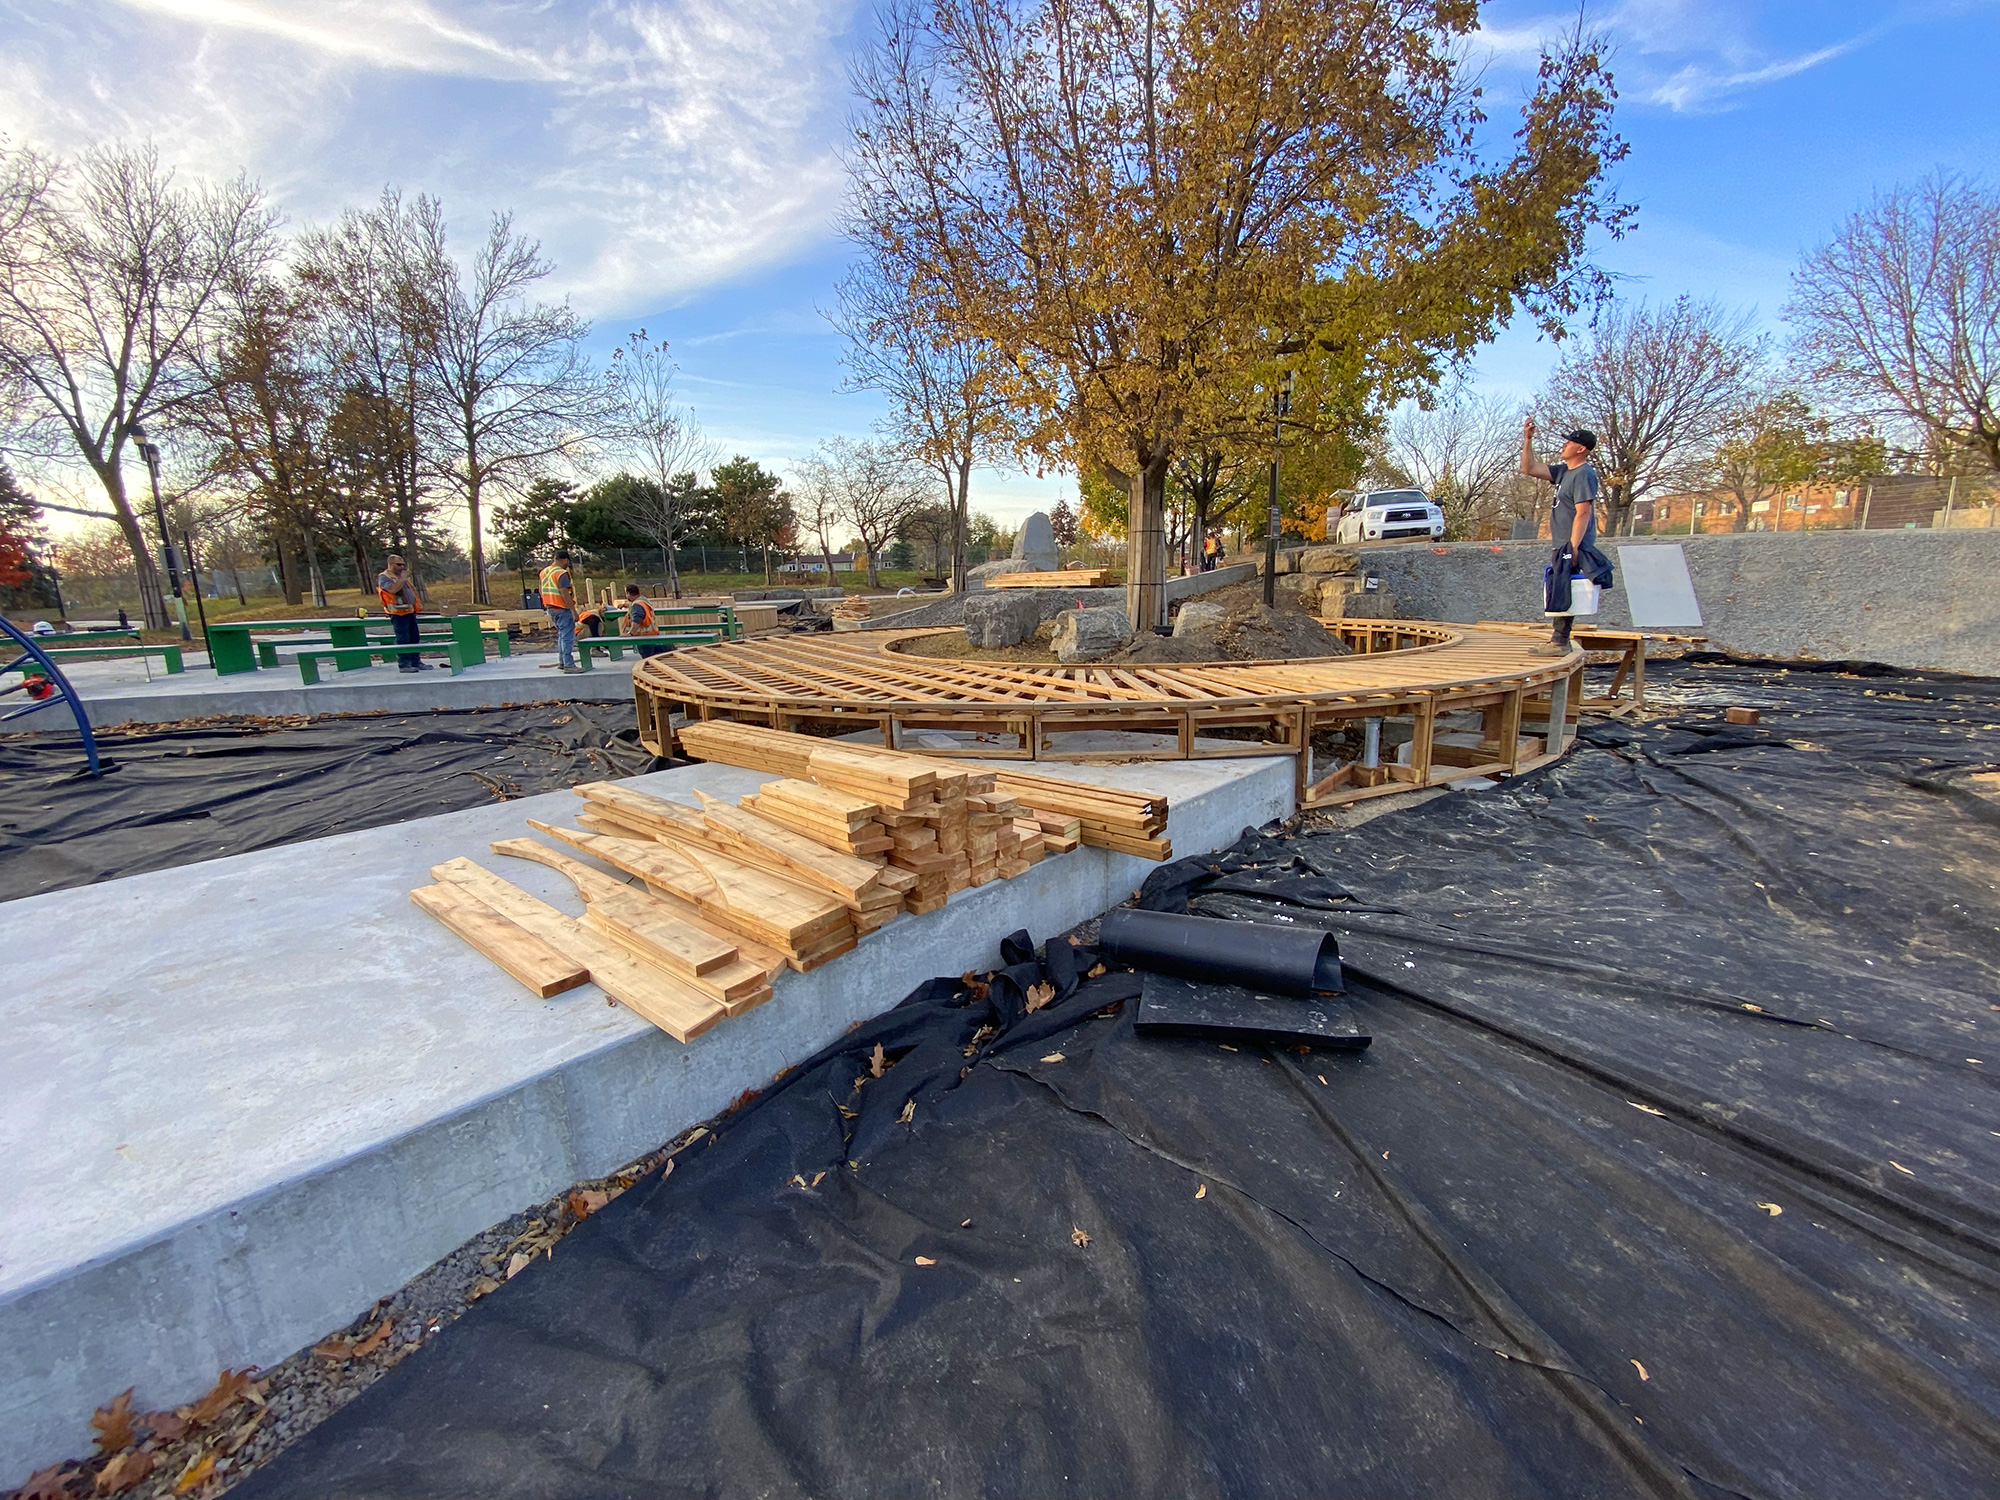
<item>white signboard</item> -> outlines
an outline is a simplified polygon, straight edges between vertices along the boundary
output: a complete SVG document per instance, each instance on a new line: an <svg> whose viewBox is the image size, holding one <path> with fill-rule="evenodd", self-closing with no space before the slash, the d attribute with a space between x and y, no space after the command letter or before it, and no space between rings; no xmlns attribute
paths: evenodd
<svg viewBox="0 0 2000 1500"><path fill-rule="evenodd" d="M1634 628L1687 629L1700 627L1703 623L1682 545L1649 543L1620 545L1615 559L1619 585L1625 593Z"/></svg>

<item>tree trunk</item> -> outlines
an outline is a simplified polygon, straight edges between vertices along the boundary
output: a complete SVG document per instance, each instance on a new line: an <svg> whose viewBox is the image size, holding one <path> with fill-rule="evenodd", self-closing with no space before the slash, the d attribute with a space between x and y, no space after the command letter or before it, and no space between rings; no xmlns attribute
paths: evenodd
<svg viewBox="0 0 2000 1500"><path fill-rule="evenodd" d="M763 545L763 574L765 586L768 588L773 584L772 569L771 546L768 542Z"/></svg>
<svg viewBox="0 0 2000 1500"><path fill-rule="evenodd" d="M319 562L316 536L311 528L302 528L306 554L307 572L315 607L323 609L329 607L326 596L324 580Z"/></svg>
<svg viewBox="0 0 2000 1500"><path fill-rule="evenodd" d="M956 489L953 505L953 521L951 587L952 593L962 595L966 588L966 537L968 518L970 459L964 459L957 464Z"/></svg>
<svg viewBox="0 0 2000 1500"><path fill-rule="evenodd" d="M238 598L240 607L247 608L247 600L238 568L232 561L230 568L233 586Z"/></svg>
<svg viewBox="0 0 2000 1500"><path fill-rule="evenodd" d="M273 540L278 559L281 588L285 604L298 607L303 601L303 590L299 575L296 539L290 527L276 525L273 529Z"/></svg>
<svg viewBox="0 0 2000 1500"><path fill-rule="evenodd" d="M1165 493L1169 454L1162 444L1153 457L1129 478L1129 491L1127 612L1134 633L1167 623L1165 584L1166 572Z"/></svg>
<svg viewBox="0 0 2000 1500"><path fill-rule="evenodd" d="M466 485L466 514L472 518L472 603L477 604L491 604L486 595L486 544L480 540L480 483L477 470L472 470L472 476Z"/></svg>
<svg viewBox="0 0 2000 1500"><path fill-rule="evenodd" d="M879 550L873 541L864 534L862 538L863 545L867 550L867 584L870 589L880 588L879 571Z"/></svg>

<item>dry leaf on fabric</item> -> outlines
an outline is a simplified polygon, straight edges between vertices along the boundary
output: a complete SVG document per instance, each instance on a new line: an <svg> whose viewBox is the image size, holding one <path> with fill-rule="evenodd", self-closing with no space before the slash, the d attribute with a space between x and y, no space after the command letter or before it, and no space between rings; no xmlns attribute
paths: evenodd
<svg viewBox="0 0 2000 1500"><path fill-rule="evenodd" d="M969 1218L961 1222L961 1228L971 1228L973 1224L973 1220Z"/></svg>
<svg viewBox="0 0 2000 1500"><path fill-rule="evenodd" d="M1315 1075L1320 1083L1324 1086L1329 1086L1323 1075Z"/></svg>
<svg viewBox="0 0 2000 1500"><path fill-rule="evenodd" d="M1912 1170L1891 1159L1889 1163L1892 1167L1906 1175L1916 1175Z"/></svg>
<svg viewBox="0 0 2000 1500"><path fill-rule="evenodd" d="M1759 1013L1763 1013L1763 1007L1758 1005L1745 1002L1742 1008L1748 1011Z"/></svg>
<svg viewBox="0 0 2000 1500"><path fill-rule="evenodd" d="M1091 1242L1091 1236L1080 1227L1073 1227L1071 1238L1072 1244L1079 1248L1087 1248Z"/></svg>
<svg viewBox="0 0 2000 1500"><path fill-rule="evenodd" d="M899 1123L912 1123L914 1112L914 1099L907 1101L899 1116Z"/></svg>
<svg viewBox="0 0 2000 1500"><path fill-rule="evenodd" d="M101 1454L110 1455L132 1446L137 1438L133 1428L131 1402L134 1388L129 1388L120 1394L107 1406L97 1409L90 1419L90 1424L97 1434L93 1441Z"/></svg>
<svg viewBox="0 0 2000 1500"><path fill-rule="evenodd" d="M125 1493L136 1486L152 1472L155 1462L154 1453L144 1450L136 1450L117 1455L98 1473L93 1492L98 1496L113 1496Z"/></svg>
<svg viewBox="0 0 2000 1500"><path fill-rule="evenodd" d="M960 981L974 1000L986 1000L990 989L989 985L977 979L973 970L967 970L960 977Z"/></svg>
<svg viewBox="0 0 2000 1500"><path fill-rule="evenodd" d="M605 1206L613 1196L609 1193L595 1190L574 1189L568 1194L567 1205L573 1218L580 1221Z"/></svg>
<svg viewBox="0 0 2000 1500"><path fill-rule="evenodd" d="M878 1041L869 1057L868 1062L871 1076L878 1079L883 1076L888 1065L883 1045Z"/></svg>
<svg viewBox="0 0 2000 1500"><path fill-rule="evenodd" d="M17 1500L64 1500L75 1492L71 1488L71 1479L75 1476L63 1474L63 1465L57 1464L32 1474L18 1493Z"/></svg>
<svg viewBox="0 0 2000 1500"><path fill-rule="evenodd" d="M1638 1359L1631 1359L1630 1361L1638 1372L1639 1376L1642 1381L1650 1381L1650 1376L1645 1367Z"/></svg>
<svg viewBox="0 0 2000 1500"><path fill-rule="evenodd" d="M811 1181L810 1186L816 1189L827 1173L823 1170L815 1174Z"/></svg>
<svg viewBox="0 0 2000 1500"><path fill-rule="evenodd" d="M1766 1212L1769 1216L1776 1217L1781 1215L1783 1211L1782 1207L1776 1203L1759 1201L1755 1206Z"/></svg>
<svg viewBox="0 0 2000 1500"><path fill-rule="evenodd" d="M1087 974L1087 978L1095 978L1103 976L1107 971L1106 965L1100 962L1092 967Z"/></svg>
<svg viewBox="0 0 2000 1500"><path fill-rule="evenodd" d="M185 1494L199 1487L213 1475L217 1461L216 1455L210 1452L201 1454L183 1472L174 1486L174 1494Z"/></svg>
<svg viewBox="0 0 2000 1500"><path fill-rule="evenodd" d="M937 1262L930 1257L920 1256L915 1256L915 1264L919 1266L934 1266Z"/></svg>
<svg viewBox="0 0 2000 1500"><path fill-rule="evenodd" d="M476 1301L489 1294L500 1286L501 1282L490 1276L482 1276L472 1285L467 1298L468 1302Z"/></svg>
<svg viewBox="0 0 2000 1500"><path fill-rule="evenodd" d="M1664 1117L1664 1111L1646 1104L1628 1100L1627 1102L1632 1108L1656 1117Z"/></svg>
<svg viewBox="0 0 2000 1500"><path fill-rule="evenodd" d="M1055 998L1056 990L1052 983L1044 981L1031 986L1026 992L1026 1010L1032 1013L1047 1005Z"/></svg>
<svg viewBox="0 0 2000 1500"><path fill-rule="evenodd" d="M1065 1061L1065 1054L1060 1052L1056 1052L1044 1056L1040 1058L1041 1062L1047 1064L1053 1064Z"/></svg>
<svg viewBox="0 0 2000 1500"><path fill-rule="evenodd" d="M1207 1190L1205 1183L1199 1185L1194 1196L1198 1200L1205 1198Z"/></svg>

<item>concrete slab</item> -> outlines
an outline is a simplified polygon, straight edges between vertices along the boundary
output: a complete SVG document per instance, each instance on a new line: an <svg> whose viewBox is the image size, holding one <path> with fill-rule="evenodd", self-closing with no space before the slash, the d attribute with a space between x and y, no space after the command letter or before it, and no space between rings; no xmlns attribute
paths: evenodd
<svg viewBox="0 0 2000 1500"><path fill-rule="evenodd" d="M167 676L156 662L148 673L142 658L65 664L64 670L84 700L86 713L94 726L170 722L216 715L346 714L496 707L532 702L630 700L633 658L613 662L599 659L589 673L561 674L554 666L554 653L517 654L472 667L455 677L442 667L424 673L405 673L387 664L341 673L328 669L319 685L305 686L288 660L279 668L221 677L208 670L205 653L190 652L185 672ZM12 722L12 730L62 729L73 723L67 706L58 703Z"/></svg>
<svg viewBox="0 0 2000 1500"><path fill-rule="evenodd" d="M1090 848L1048 859L1024 876L960 893L941 911L898 920L822 970L779 976L773 1001L683 1047L590 988L538 1002L408 902L434 863L465 853L573 914L581 909L567 880L539 866L489 854L488 841L523 834L525 817L570 821L578 799L563 792L0 904L10 983L0 995L0 1193L13 1208L0 1224L0 1486L88 1447L88 1413L130 1385L143 1409L189 1400L225 1366L269 1365L347 1321L473 1234L577 1180L609 1172L768 1081L934 974L995 965L1006 932L1056 933L1126 898L1153 865ZM1289 758L1065 767L1058 774L1167 795L1175 850L1203 852L1293 808ZM732 798L768 777L704 764L635 779L634 785L692 802L693 788Z"/></svg>

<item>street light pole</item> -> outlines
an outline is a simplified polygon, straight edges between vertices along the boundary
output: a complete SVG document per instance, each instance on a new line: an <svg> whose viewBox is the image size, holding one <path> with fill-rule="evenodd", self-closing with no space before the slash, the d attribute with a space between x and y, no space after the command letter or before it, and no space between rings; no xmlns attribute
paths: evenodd
<svg viewBox="0 0 2000 1500"><path fill-rule="evenodd" d="M192 641L174 546L166 524L160 486L160 451L157 445L147 440L142 425L135 424L129 429L149 472L156 520L168 572L170 590L179 605L179 624L183 641Z"/></svg>
<svg viewBox="0 0 2000 1500"><path fill-rule="evenodd" d="M1283 419L1288 415L1294 379L1293 371L1286 370L1274 388L1272 398L1274 447L1270 473L1264 601L1267 608L1275 605L1275 575L1280 529L1280 455Z"/></svg>

